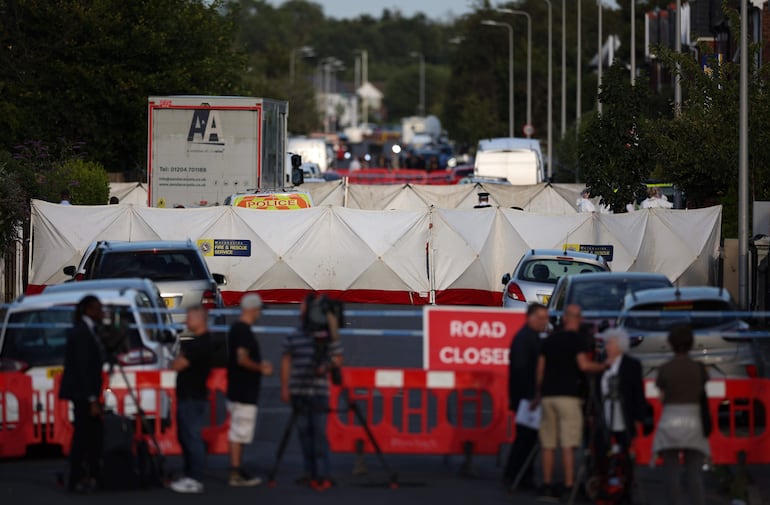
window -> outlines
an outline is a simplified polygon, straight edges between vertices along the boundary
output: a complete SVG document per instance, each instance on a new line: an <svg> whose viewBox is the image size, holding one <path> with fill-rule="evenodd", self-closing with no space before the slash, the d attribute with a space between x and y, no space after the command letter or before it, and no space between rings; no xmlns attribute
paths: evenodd
<svg viewBox="0 0 770 505"><path fill-rule="evenodd" d="M627 327L649 331L657 331L666 332L676 325L685 324L690 325L694 330L720 327L731 324L735 324L739 321L736 315L730 314L735 309L728 302L718 299L711 300L660 302L639 305L632 307L630 311L648 312L663 312L662 317L641 316L629 317L623 325ZM692 312L715 312L714 316L705 315L694 317L687 314L677 314L677 313ZM666 316L665 312L670 312L672 316Z"/></svg>
<svg viewBox="0 0 770 505"><path fill-rule="evenodd" d="M10 325L6 330L0 357L24 362L31 366L53 366L63 364L65 353L67 335L72 324L74 311L74 306L48 308L12 313L9 319Z"/></svg>
<svg viewBox="0 0 770 505"><path fill-rule="evenodd" d="M195 250L162 251L150 251L110 252L105 252L100 267L98 278L128 278L133 277L148 278L154 281L184 281L208 279L206 270Z"/></svg>
<svg viewBox="0 0 770 505"><path fill-rule="evenodd" d="M572 259L543 258L529 261L520 268L518 278L523 281L556 284L560 278L570 275L585 273L606 272L607 268L603 266L592 263L587 263Z"/></svg>
<svg viewBox="0 0 770 505"><path fill-rule="evenodd" d="M586 282L574 282L571 294L572 303L579 305L585 311L618 311L622 309L626 295L643 290L671 287L671 283L666 279L611 279L607 278L600 281Z"/></svg>

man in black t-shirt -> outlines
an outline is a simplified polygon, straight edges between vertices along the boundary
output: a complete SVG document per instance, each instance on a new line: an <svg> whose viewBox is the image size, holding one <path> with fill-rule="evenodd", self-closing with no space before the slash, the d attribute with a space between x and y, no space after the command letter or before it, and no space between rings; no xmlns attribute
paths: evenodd
<svg viewBox="0 0 770 505"><path fill-rule="evenodd" d="M553 486L553 476L556 447L561 447L566 492L570 493L574 483L575 472L574 463L574 450L581 445L583 428L583 418L581 394L581 383L584 373L602 373L607 367L605 363L592 362L585 338L579 332L582 321L581 307L574 305L570 305L565 308L563 315L563 328L549 336L542 344L538 362L536 403L542 402L542 419L539 431L539 437L542 450L543 483L542 498L555 501L559 497Z"/></svg>
<svg viewBox="0 0 770 505"><path fill-rule="evenodd" d="M241 314L239 320L231 326L228 336L228 385L227 394L230 417L230 427L229 434L231 466L229 484L236 487L255 486L261 484L261 479L247 474L242 468L242 460L243 446L253 441L257 414L257 409L262 375L270 376L274 372L271 363L262 360L259 343L250 329L261 316L262 301L258 294L246 294L241 301Z"/></svg>
<svg viewBox="0 0 770 505"><path fill-rule="evenodd" d="M194 337L182 342L180 355L172 362L172 369L177 372L176 388L177 410L177 433L183 453L185 476L171 483L170 490L181 493L201 493L205 490L202 481L206 455L206 448L202 436L208 396L207 381L212 365L213 348L208 328L208 311L202 307L194 307L187 310L187 327Z"/></svg>

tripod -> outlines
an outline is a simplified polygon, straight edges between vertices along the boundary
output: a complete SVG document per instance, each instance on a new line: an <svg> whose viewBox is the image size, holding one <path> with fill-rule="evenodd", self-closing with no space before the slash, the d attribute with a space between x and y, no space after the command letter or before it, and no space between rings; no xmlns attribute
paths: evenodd
<svg viewBox="0 0 770 505"><path fill-rule="evenodd" d="M398 487L398 477L397 473L393 472L385 459L381 449L374 436L358 404L354 401L350 399L348 387L343 387L341 396L346 399L346 408L340 409L336 409L329 407L324 410L324 414L336 414L352 412L359 424L364 430L368 440L374 449L381 466L389 476L388 487L394 489ZM290 439L291 434L298 417L302 415L311 415L311 413L298 412L296 408L292 408L291 416L285 428L276 453L276 458L273 466L268 474L268 482L270 486L275 486L277 473Z"/></svg>
<svg viewBox="0 0 770 505"><path fill-rule="evenodd" d="M128 396L135 405L137 410L136 414L142 434L148 435L154 450L152 454L145 443L140 443L136 445L136 451L140 469L145 468L145 463L147 466L147 474L142 476L150 481L143 484L156 484L163 485L165 477L165 459L160 445L155 434L155 429L148 420L145 412L142 408L136 391L131 387L126 373L122 365L114 359L109 359L109 366L108 377L112 376L116 366L127 390ZM159 411L157 415L162 415Z"/></svg>

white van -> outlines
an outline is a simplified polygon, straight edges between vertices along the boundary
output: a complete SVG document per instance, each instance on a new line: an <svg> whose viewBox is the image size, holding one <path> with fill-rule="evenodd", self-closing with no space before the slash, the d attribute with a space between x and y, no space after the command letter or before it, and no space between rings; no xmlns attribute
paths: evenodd
<svg viewBox="0 0 770 505"><path fill-rule="evenodd" d="M309 162L317 164L322 173L331 167L330 158L325 139L302 137L290 137L287 142L287 151L301 156L303 162Z"/></svg>
<svg viewBox="0 0 770 505"><path fill-rule="evenodd" d="M545 180L543 159L538 140L523 138L496 138L479 141L474 167L474 173L476 177L505 179L513 185L533 185L541 183Z"/></svg>

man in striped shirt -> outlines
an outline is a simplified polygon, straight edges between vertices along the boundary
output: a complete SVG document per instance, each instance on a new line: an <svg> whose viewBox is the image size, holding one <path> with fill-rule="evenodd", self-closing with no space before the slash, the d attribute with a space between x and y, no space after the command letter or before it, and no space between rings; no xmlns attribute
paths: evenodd
<svg viewBox="0 0 770 505"><path fill-rule="evenodd" d="M298 433L303 454L305 476L299 481L319 490L325 490L333 485L330 476L329 446L326 434L326 417L329 412L329 377L332 368L342 366L342 347L338 331L339 323L333 312L327 312L322 316L326 319L323 330L313 324L308 314L319 307L314 305L324 301L317 298L309 298L301 307L303 327L284 339L281 371L282 399L285 403L290 403L297 418Z"/></svg>

